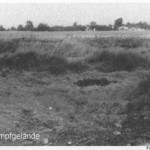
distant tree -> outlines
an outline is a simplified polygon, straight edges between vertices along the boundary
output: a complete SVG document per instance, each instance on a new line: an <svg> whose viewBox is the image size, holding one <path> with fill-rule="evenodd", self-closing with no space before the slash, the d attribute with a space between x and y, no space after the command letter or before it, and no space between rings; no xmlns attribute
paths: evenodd
<svg viewBox="0 0 150 150"><path fill-rule="evenodd" d="M64 27L62 26L52 26L54 27L50 27L49 30L50 31L64 31Z"/></svg>
<svg viewBox="0 0 150 150"><path fill-rule="evenodd" d="M0 29L0 31L5 31L6 30L1 24Z"/></svg>
<svg viewBox="0 0 150 150"><path fill-rule="evenodd" d="M75 21L73 24L73 27L77 27L78 25L77 21L76 23Z"/></svg>
<svg viewBox="0 0 150 150"><path fill-rule="evenodd" d="M121 18L119 18L115 20L114 25L114 29L116 29L121 26L123 25L123 19Z"/></svg>
<svg viewBox="0 0 150 150"><path fill-rule="evenodd" d="M146 22L142 22L142 24L141 28L146 29L150 28L149 27L148 23Z"/></svg>
<svg viewBox="0 0 150 150"><path fill-rule="evenodd" d="M30 31L32 31L34 28L32 21L28 20L30 21L27 21L25 26L25 30Z"/></svg>
<svg viewBox="0 0 150 150"><path fill-rule="evenodd" d="M42 23L38 23L40 24L38 25L36 30L39 31L49 31L50 27L46 24Z"/></svg>
<svg viewBox="0 0 150 150"><path fill-rule="evenodd" d="M68 30L77 31L79 30L78 25L77 21L76 23L75 21L72 26L67 28Z"/></svg>
<svg viewBox="0 0 150 150"><path fill-rule="evenodd" d="M98 24L94 21L92 21L91 23L90 21L90 26L96 26Z"/></svg>
<svg viewBox="0 0 150 150"><path fill-rule="evenodd" d="M91 21L93 22L90 22L90 29L92 29L92 30L97 28L98 25L97 24L95 21Z"/></svg>
<svg viewBox="0 0 150 150"><path fill-rule="evenodd" d="M111 25L106 26L108 25L98 25L94 28L98 31L108 31L112 30L112 25L110 26Z"/></svg>
<svg viewBox="0 0 150 150"><path fill-rule="evenodd" d="M132 25L129 21L128 23L127 21L126 26L131 27Z"/></svg>
<svg viewBox="0 0 150 150"><path fill-rule="evenodd" d="M10 30L12 31L16 31L16 29L13 25Z"/></svg>
<svg viewBox="0 0 150 150"><path fill-rule="evenodd" d="M148 22L143 22L141 21L137 23L132 23L128 22L127 21L126 26L131 27L135 27L138 28L136 27L143 29L150 29L150 24L146 23Z"/></svg>
<svg viewBox="0 0 150 150"><path fill-rule="evenodd" d="M113 28L113 27L110 23L108 26L109 30L112 30Z"/></svg>
<svg viewBox="0 0 150 150"><path fill-rule="evenodd" d="M24 29L24 27L20 24L19 26L18 24L17 31L23 31Z"/></svg>
<svg viewBox="0 0 150 150"><path fill-rule="evenodd" d="M86 27L87 26L82 25L78 25L77 29L78 27L78 31L85 31Z"/></svg>

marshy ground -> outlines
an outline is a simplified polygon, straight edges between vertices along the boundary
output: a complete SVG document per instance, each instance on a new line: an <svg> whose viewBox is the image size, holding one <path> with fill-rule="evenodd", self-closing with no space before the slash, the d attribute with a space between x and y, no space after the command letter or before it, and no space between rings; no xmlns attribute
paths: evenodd
<svg viewBox="0 0 150 150"><path fill-rule="evenodd" d="M1 140L0 145L47 145L51 146L72 145L96 145L101 146L108 145L141 145L150 141L150 119L149 114L150 100L149 102L150 95L149 91L150 87L150 65L149 61L150 47L150 40L142 38L96 38L79 38L69 37L62 39L53 39L45 40L33 38L20 38L0 41L0 95L0 133L22 133L20 132L30 133L34 132L40 134L40 140L18 140L14 141L8 140L7 141ZM48 142L44 143L45 138Z"/></svg>

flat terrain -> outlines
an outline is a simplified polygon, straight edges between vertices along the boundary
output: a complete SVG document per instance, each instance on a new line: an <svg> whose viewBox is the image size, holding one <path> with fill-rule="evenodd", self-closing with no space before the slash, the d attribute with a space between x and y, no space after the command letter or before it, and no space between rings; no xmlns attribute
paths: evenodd
<svg viewBox="0 0 150 150"><path fill-rule="evenodd" d="M0 34L0 38L4 39L23 38L30 38L43 39L60 38L64 38L73 36L74 37L91 38L96 37L94 36L101 37L131 37L135 37L150 38L150 31L148 30L144 30L146 31L88 31L90 32L82 31L74 31L54 32L31 32L13 31L8 31L10 32L5 31L1 31Z"/></svg>
<svg viewBox="0 0 150 150"><path fill-rule="evenodd" d="M149 32L145 31L140 32L124 33L124 37L120 38L121 33L117 32L76 32L71 35L65 32L61 33L57 32L45 32L41 33L37 32L0 32L0 86L0 133L36 133L40 134L40 140L0 140L0 145L43 145L56 146L68 145L73 146L80 145L96 145L101 146L108 145L142 145L149 142L150 131L149 124L150 124L149 111L150 104L149 101L150 95L149 93L150 85L148 81L150 72L149 58L150 48Z"/></svg>

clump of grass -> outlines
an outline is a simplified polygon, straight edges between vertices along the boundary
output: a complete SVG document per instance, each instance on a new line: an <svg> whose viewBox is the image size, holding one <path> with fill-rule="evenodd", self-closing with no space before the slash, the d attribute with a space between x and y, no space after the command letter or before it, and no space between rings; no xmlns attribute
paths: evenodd
<svg viewBox="0 0 150 150"><path fill-rule="evenodd" d="M29 51L31 52L24 53L20 53L10 56L6 56L0 59L1 67L2 68L7 67L7 68L21 71L22 70L26 70L31 71L29 70L38 71L48 71L52 74L64 74L66 72L67 68L67 62L64 58L53 56L42 55L38 54L35 52Z"/></svg>
<svg viewBox="0 0 150 150"><path fill-rule="evenodd" d="M80 73L85 71L89 69L89 66L84 62L78 61L76 62L71 62L68 64L68 68L71 72L76 73Z"/></svg>
<svg viewBox="0 0 150 150"><path fill-rule="evenodd" d="M8 52L12 53L16 51L18 47L18 40L16 39L15 39L8 41L4 40L0 40L0 53L3 53Z"/></svg>
<svg viewBox="0 0 150 150"><path fill-rule="evenodd" d="M40 57L34 52L29 52L27 53L20 53L13 55L7 56L7 55L3 57L0 59L1 67L1 68L8 67L9 69L22 70L29 70L34 68L40 65L40 61L41 61Z"/></svg>
<svg viewBox="0 0 150 150"><path fill-rule="evenodd" d="M95 64L99 71L102 67L102 72L104 68L103 66L105 65L110 71L119 71L124 70L131 71L135 69L140 66L144 66L149 63L148 62L147 59L140 56L140 55L129 52L119 51L121 52L116 52L103 50L102 52L98 53L93 53L87 60L89 63L94 64Z"/></svg>
<svg viewBox="0 0 150 150"><path fill-rule="evenodd" d="M62 57L54 56L49 56L47 59L47 60L46 64L42 64L45 66L45 65L48 67L44 69L47 70L47 68L50 73L55 75L64 74L67 72L68 63L66 59Z"/></svg>
<svg viewBox="0 0 150 150"><path fill-rule="evenodd" d="M73 63L68 62L64 57L56 56L51 56L44 54L39 54L35 52L31 51L24 53L19 53L12 55L7 55L1 58L0 59L0 65L1 63L0 69L6 68L19 71L27 70L28 71L47 71L52 74L57 75L64 74L68 72L66 71L70 71L78 73L84 71L88 68L86 64L78 62Z"/></svg>

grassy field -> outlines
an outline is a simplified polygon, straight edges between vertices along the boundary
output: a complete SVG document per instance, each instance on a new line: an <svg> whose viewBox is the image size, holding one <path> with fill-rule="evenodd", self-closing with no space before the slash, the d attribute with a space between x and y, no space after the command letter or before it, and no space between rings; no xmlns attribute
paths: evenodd
<svg viewBox="0 0 150 150"><path fill-rule="evenodd" d="M37 32L0 32L0 83L1 87L0 92L0 133L37 133L41 136L39 140L0 140L0 145L37 145L60 146L64 145L73 146L83 146L94 145L100 146L119 145L123 146L128 145L144 145L150 142L150 119L149 115L150 111L150 59L150 45L149 32L142 31L138 32L76 32L71 35L67 32L45 32L41 33Z"/></svg>
<svg viewBox="0 0 150 150"><path fill-rule="evenodd" d="M54 38L58 39L58 38L62 39L68 37L88 38L99 37L132 37L150 38L150 31L148 30L144 30L146 31L92 31L88 32L84 31L70 31L58 32L60 31L52 32L33 32L29 31L24 32L20 31L1 31L0 34L0 38L5 39L25 38L29 38L44 39L54 39Z"/></svg>

